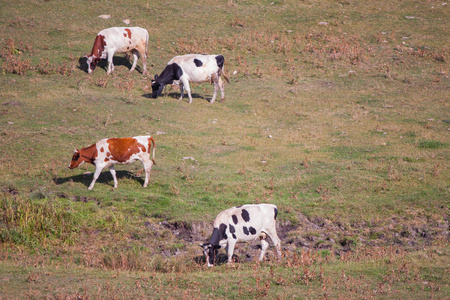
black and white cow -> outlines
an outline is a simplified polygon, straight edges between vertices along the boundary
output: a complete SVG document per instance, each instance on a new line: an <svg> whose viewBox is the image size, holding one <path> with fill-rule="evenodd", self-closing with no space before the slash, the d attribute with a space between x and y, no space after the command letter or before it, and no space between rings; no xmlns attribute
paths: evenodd
<svg viewBox="0 0 450 300"><path fill-rule="evenodd" d="M189 99L189 103L192 103L191 89L190 88L189 82L199 83L208 81L214 83L214 93L210 103L214 103L217 93L220 87L221 95L221 101L225 101L224 84L221 78L222 74L228 83L230 82L224 73L224 57L221 55L213 55L187 54L189 55L176 56L169 61L166 67L159 76L155 75L154 80L152 80L152 97L157 98L162 92L166 84L179 84L181 92L180 100L182 100L184 93L184 89L187 91Z"/></svg>
<svg viewBox="0 0 450 300"><path fill-rule="evenodd" d="M231 263L235 245L238 242L250 242L260 238L262 248L259 260L263 260L265 253L270 244L265 240L268 234L277 250L278 258L281 258L281 251L280 240L276 231L276 219L278 212L277 206L270 204L259 204L257 205L246 205L230 208L220 213L216 218L214 222L214 228L209 242L201 245L207 262L208 267L213 267L218 249L227 247L228 263Z"/></svg>

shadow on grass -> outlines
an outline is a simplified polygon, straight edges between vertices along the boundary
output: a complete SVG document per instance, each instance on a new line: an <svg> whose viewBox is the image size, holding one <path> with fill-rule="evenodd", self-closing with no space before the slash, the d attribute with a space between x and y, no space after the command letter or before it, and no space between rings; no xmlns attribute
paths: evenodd
<svg viewBox="0 0 450 300"><path fill-rule="evenodd" d="M167 97L173 98L177 100L180 98L181 94L182 93L178 93L173 92L169 93L160 94L162 95L158 97L160 98ZM204 100L208 102L210 101L210 98L207 98L196 93L191 93L192 99L193 97L193 102L194 102L196 98ZM189 102L189 98L186 92L185 91L182 101L187 102ZM143 94L142 97L153 99L152 94L153 93L149 93L147 94Z"/></svg>
<svg viewBox="0 0 450 300"><path fill-rule="evenodd" d="M66 177L57 177L52 180L56 183L54 184L60 185L69 182L74 182L81 183L88 187L92 181L94 173L89 173L87 174L82 174ZM134 175L134 173L125 170L119 171L116 170L116 176L120 186L120 180L124 178L131 178L140 182L142 186L144 182L144 178L139 177ZM99 184L108 184L112 186L114 185L112 177L109 170L102 172L99 177L95 184L96 186Z"/></svg>
<svg viewBox="0 0 450 300"><path fill-rule="evenodd" d="M215 261L214 265L217 266L224 264L227 264L228 258L227 254L225 253L218 253ZM202 255L194 258L195 263L196 263L199 265L205 265L206 263L206 257L203 255ZM237 255L233 254L233 262L238 263L240 262L239 258Z"/></svg>
<svg viewBox="0 0 450 300"><path fill-rule="evenodd" d="M130 61L127 57L120 57L114 56L113 59L113 64L115 67L118 66L124 66L128 68L129 69L131 69L132 65ZM83 56L84 57L80 57L78 61L79 63L78 69L79 69L87 73L88 73L87 62L87 58ZM97 69L101 68L106 74L108 66L108 62L107 59L103 59L97 64ZM136 70L142 74L144 72L143 71L139 65L140 60L138 60L138 65L137 65L135 70Z"/></svg>

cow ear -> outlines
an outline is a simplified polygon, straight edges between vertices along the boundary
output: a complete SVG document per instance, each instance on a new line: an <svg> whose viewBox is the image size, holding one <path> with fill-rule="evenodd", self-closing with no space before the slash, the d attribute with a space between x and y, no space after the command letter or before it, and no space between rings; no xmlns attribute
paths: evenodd
<svg viewBox="0 0 450 300"><path fill-rule="evenodd" d="M155 80L159 77L157 76L159 75L155 74L154 78Z"/></svg>

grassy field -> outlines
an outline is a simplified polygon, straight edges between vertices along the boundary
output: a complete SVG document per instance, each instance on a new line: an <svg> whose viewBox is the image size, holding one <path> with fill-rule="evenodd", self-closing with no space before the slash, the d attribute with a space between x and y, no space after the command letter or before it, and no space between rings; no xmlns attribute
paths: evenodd
<svg viewBox="0 0 450 300"><path fill-rule="evenodd" d="M449 135L450 128L449 93L449 6L442 1L301 1L297 0L159 1L20 1L0 3L0 47L0 299L17 299L244 298L315 299L320 298L449 299ZM282 240L283 260L276 263L271 246L268 259L261 264L252 260L258 255L257 243L237 245L237 263L207 270L198 245L208 239L215 216L225 208L248 203L274 203L279 209L278 231ZM103 138L132 136L151 134L156 140L156 164L153 168L148 189L141 188L145 177L141 163L117 167L118 188L114 190L112 176L105 169L92 191L87 191L95 167L86 165L71 171L68 167L74 148L86 147ZM206 83L192 85L194 102L179 101L179 88L167 87L162 98L152 99L150 79L161 72L172 56L189 53L223 54L230 83L225 86L226 102L209 104L214 87ZM83 56L89 54L97 32L105 28L124 25L123 19L149 30L148 76L128 71L131 65L123 54L114 56L115 72L107 77L104 63L88 76ZM107 13L110 19L98 18Z"/></svg>

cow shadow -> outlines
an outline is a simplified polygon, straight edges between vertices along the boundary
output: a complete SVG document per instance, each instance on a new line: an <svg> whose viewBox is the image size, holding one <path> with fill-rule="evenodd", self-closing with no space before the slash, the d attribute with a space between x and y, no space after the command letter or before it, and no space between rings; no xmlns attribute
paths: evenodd
<svg viewBox="0 0 450 300"><path fill-rule="evenodd" d="M193 99L193 101L198 98L209 102L210 98L207 98L199 94L190 92ZM180 92L170 92L165 95L168 97L174 98L178 100L180 98L181 94ZM189 98L187 93L185 91L184 94L182 101L187 102L189 102Z"/></svg>
<svg viewBox="0 0 450 300"><path fill-rule="evenodd" d="M226 253L218 253L216 257L216 259L214 265L217 266L224 264L227 264L228 260L228 257ZM196 263L199 265L205 265L206 263L206 257L203 255L202 255L194 258L195 263ZM240 260L239 257L237 255L233 254L232 259L234 263L238 262L239 264Z"/></svg>
<svg viewBox="0 0 450 300"><path fill-rule="evenodd" d="M180 92L173 92L165 93L165 92L159 96L159 98L166 97L168 97L173 98L177 100L180 98L181 94ZM208 98L196 93L191 93L191 95L193 99L193 101L196 99L200 99L204 100L208 102L210 101L212 97ZM187 102L189 102L189 98L186 92L185 91L182 101ZM147 93L149 94L143 94L142 96L146 98L153 99L155 99L152 97L152 93Z"/></svg>
<svg viewBox="0 0 450 300"><path fill-rule="evenodd" d="M78 63L79 63L78 69L87 73L88 72L87 65L87 57L83 56L78 59Z"/></svg>
<svg viewBox="0 0 450 300"><path fill-rule="evenodd" d="M53 182L58 185L61 185L66 183L71 182L81 183L87 187L89 186L93 179L94 173L89 173L85 174L81 174L72 176L64 177L59 177L53 178ZM124 170L116 171L116 176L119 181L124 178L132 179L139 181L142 186L145 179L135 175L134 173ZM101 184L107 184L111 186L114 186L113 178L108 169L101 173L97 181L96 180L96 185L100 183Z"/></svg>
<svg viewBox="0 0 450 300"><path fill-rule="evenodd" d="M125 56L114 56L113 59L113 63L115 67L120 66L124 66L128 68L128 70L130 70L132 66L132 64L129 57ZM88 73L87 59L88 58L84 56L79 58L78 62L79 64L78 69ZM106 74L108 66L108 62L107 59L101 59L96 68L98 69L101 68ZM142 61L139 59L135 70L141 73L142 75L143 71L139 63Z"/></svg>

